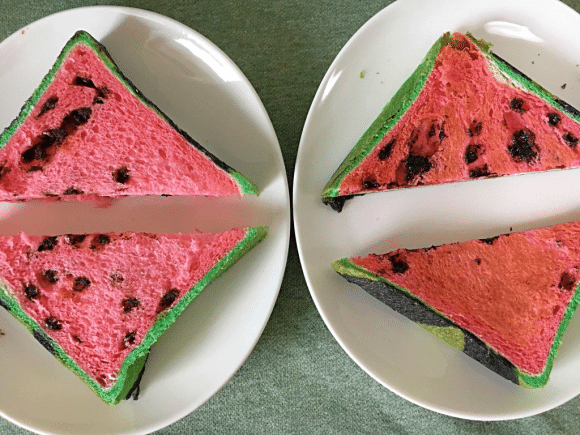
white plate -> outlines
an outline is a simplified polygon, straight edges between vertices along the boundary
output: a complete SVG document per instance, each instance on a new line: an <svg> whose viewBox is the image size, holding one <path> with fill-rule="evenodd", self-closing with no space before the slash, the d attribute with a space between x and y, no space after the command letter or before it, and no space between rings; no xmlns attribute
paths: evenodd
<svg viewBox="0 0 580 435"><path fill-rule="evenodd" d="M24 328L4 310L0 312L0 393L0 415L17 424L40 433L79 434L128 434L147 433L161 428L192 412L221 388L239 368L254 347L269 317L280 288L289 246L290 214L288 186L282 156L273 127L259 98L243 74L225 54L204 37L180 23L156 14L136 9L112 7L92 7L66 11L42 19L13 34L0 44L0 125L7 126L55 60L65 43L77 29L85 29L106 46L124 71L140 89L179 125L215 154L253 180L262 190L260 196L240 199L172 198L124 199L105 209L95 208L92 204L66 203L0 204L0 233L9 234L22 230L37 234L68 232L137 230L155 232L222 231L235 226L270 225L270 232L266 239L203 292L152 349L141 386L139 401L125 401L115 407L107 407L79 380L36 343Z"/></svg>
<svg viewBox="0 0 580 435"><path fill-rule="evenodd" d="M580 15L558 1L466 0L429 1L419 0L398 0L371 19L352 37L331 65L316 94L305 124L299 149L294 182L294 222L300 258L312 296L327 326L349 356L374 379L403 397L426 408L453 416L481 420L510 419L532 415L556 407L580 393L580 316L576 316L570 324L554 366L550 383L542 390L528 391L503 380L342 279L330 266L333 260L375 252L385 252L400 247L413 248L483 237L580 218L580 171L574 170L395 191L363 196L347 202L342 213L336 213L320 202L321 190L354 144L390 98L412 72L438 37L446 31L468 31L495 44L493 50L570 104L580 107L580 32Z"/></svg>

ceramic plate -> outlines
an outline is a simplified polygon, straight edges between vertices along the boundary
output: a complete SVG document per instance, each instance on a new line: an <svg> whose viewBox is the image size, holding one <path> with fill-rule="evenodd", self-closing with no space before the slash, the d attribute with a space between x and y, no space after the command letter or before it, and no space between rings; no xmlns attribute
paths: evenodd
<svg viewBox="0 0 580 435"><path fill-rule="evenodd" d="M47 234L129 230L155 232L221 231L237 226L269 225L270 231L266 239L205 290L153 347L142 382L140 400L123 402L114 408L106 406L86 386L39 345L20 324L3 309L0 314L0 416L38 433L79 434L128 434L147 433L161 428L192 412L221 388L239 368L255 345L269 317L279 291L287 257L290 229L289 193L281 152L270 120L258 96L243 74L223 52L205 38L184 25L162 16L136 9L109 7L92 7L66 11L42 19L18 31L0 44L0 125L7 126L51 66L67 40L79 29L85 29L106 46L121 68L143 93L153 101L182 128L215 154L254 181L263 191L258 197L234 198L156 198L122 199L105 209L73 202L14 204L0 204L0 233L13 234L21 230L34 234Z"/></svg>
<svg viewBox="0 0 580 435"><path fill-rule="evenodd" d="M417 0L399 0L378 13L357 32L340 52L323 79L307 117L299 149L294 182L294 217L299 254L311 294L327 326L349 356L374 379L403 397L426 408L453 416L479 420L497 420L524 417L554 408L580 393L580 316L576 316L570 324L554 365L550 383L542 390L528 391L505 381L342 279L329 265L339 258L391 251L400 247L413 248L486 237L580 218L580 170L573 170L394 191L357 197L347 203L340 214L321 204L320 193L328 180L358 139L401 85L421 61L433 43L446 31L471 31L475 36L493 42L495 52L564 100L580 108L580 45L578 41L580 15L558 1L464 0L431 1Z"/></svg>

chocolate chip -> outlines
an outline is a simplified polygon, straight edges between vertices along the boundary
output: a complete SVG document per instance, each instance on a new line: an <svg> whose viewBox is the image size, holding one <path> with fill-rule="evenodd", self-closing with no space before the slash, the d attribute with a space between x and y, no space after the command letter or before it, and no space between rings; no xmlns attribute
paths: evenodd
<svg viewBox="0 0 580 435"><path fill-rule="evenodd" d="M67 243L69 244L77 247L85 240L86 236L85 234L68 234L66 237Z"/></svg>
<svg viewBox="0 0 580 435"><path fill-rule="evenodd" d="M91 241L90 248L91 250L95 250L99 248L103 247L111 242L111 241L110 237L105 234L97 234L99 235L95 235Z"/></svg>
<svg viewBox="0 0 580 435"><path fill-rule="evenodd" d="M140 304L139 300L133 297L125 299L122 301L123 311L124 313L128 313L132 311L135 307L136 308L140 306Z"/></svg>
<svg viewBox="0 0 580 435"><path fill-rule="evenodd" d="M96 87L93 81L90 78L78 76L74 79L73 83L74 85L88 87L96 89Z"/></svg>
<svg viewBox="0 0 580 435"><path fill-rule="evenodd" d="M575 148L579 141L579 139L569 132L567 132L562 136L564 140L568 145L571 148Z"/></svg>
<svg viewBox="0 0 580 435"><path fill-rule="evenodd" d="M75 131L82 125L88 122L92 114L92 109L89 107L81 107L70 112L64 117L59 128L70 134Z"/></svg>
<svg viewBox="0 0 580 435"><path fill-rule="evenodd" d="M51 316L47 318L46 317L45 322L48 328L49 329L54 331L61 330L63 326L61 322L55 317Z"/></svg>
<svg viewBox="0 0 580 435"><path fill-rule="evenodd" d="M126 166L122 166L113 172L112 176L115 181L122 184L126 184L128 182L129 178L129 170Z"/></svg>
<svg viewBox="0 0 580 435"><path fill-rule="evenodd" d="M510 104L510 108L515 111L521 114L525 112L524 108L523 110L524 100L519 98L515 98L511 100Z"/></svg>
<svg viewBox="0 0 580 435"><path fill-rule="evenodd" d="M28 300L33 301L31 300L37 299L40 295L40 293L37 287L33 284L26 284L23 286L23 290Z"/></svg>
<svg viewBox="0 0 580 435"><path fill-rule="evenodd" d="M427 136L430 138L434 137L438 130L438 137L441 142L447 135L445 134L444 127L444 122L440 124L436 124L434 121L430 126Z"/></svg>
<svg viewBox="0 0 580 435"><path fill-rule="evenodd" d="M59 279L57 271L50 269L46 270L43 270L42 273L43 277L50 283L54 283L58 282Z"/></svg>
<svg viewBox="0 0 580 435"><path fill-rule="evenodd" d="M418 176L424 173L429 171L432 167L431 161L427 158L422 156L414 155L409 155L405 162L406 172L406 183L411 181Z"/></svg>
<svg viewBox="0 0 580 435"><path fill-rule="evenodd" d="M73 82L74 85L83 86L95 89L96 91L96 95L93 100L93 104L103 104L105 99L109 96L109 92L108 88L104 86L97 88L93 81L89 78L85 77L77 76Z"/></svg>
<svg viewBox="0 0 580 435"><path fill-rule="evenodd" d="M480 167L475 168L470 170L469 175L472 179L490 176L492 174L491 173L487 164L485 164Z"/></svg>
<svg viewBox="0 0 580 435"><path fill-rule="evenodd" d="M75 278L72 289L77 292L80 292L86 289L91 283L91 281L87 278L83 276L82 276Z"/></svg>
<svg viewBox="0 0 580 435"><path fill-rule="evenodd" d="M491 245L499 238L499 236L495 236L490 238L478 239L482 242Z"/></svg>
<svg viewBox="0 0 580 435"><path fill-rule="evenodd" d="M551 112L547 114L548 120L549 125L553 126L557 126L558 124L561 120L561 118L559 114L554 112Z"/></svg>
<svg viewBox="0 0 580 435"><path fill-rule="evenodd" d="M576 282L576 278L571 274L567 272L564 272L561 276L560 282L559 282L558 286L563 289L570 291L574 289L575 287Z"/></svg>
<svg viewBox="0 0 580 435"><path fill-rule="evenodd" d="M67 135L65 131L59 128L44 131L35 138L31 147L30 147L21 153L21 163L27 165L33 162L47 163L52 155L56 152L56 148L63 142Z"/></svg>
<svg viewBox="0 0 580 435"><path fill-rule="evenodd" d="M42 133L42 141L39 141L38 145L44 149L48 149L54 144L61 144L67 136L66 132L60 128L53 128L55 129L50 129Z"/></svg>
<svg viewBox="0 0 580 435"><path fill-rule="evenodd" d="M49 237L45 237L41 243L38 248L38 252L46 251L50 251L56 247L58 243L57 236L53 236Z"/></svg>
<svg viewBox="0 0 580 435"><path fill-rule="evenodd" d="M381 161L386 159L391 155L392 149L394 145L396 142L396 138L394 138L389 141L379 152L378 157Z"/></svg>
<svg viewBox="0 0 580 435"><path fill-rule="evenodd" d="M468 130L468 136L473 137L473 136L477 136L481 133L482 127L482 123L475 120L473 120Z"/></svg>
<svg viewBox="0 0 580 435"><path fill-rule="evenodd" d="M179 291L176 289L172 289L170 290L164 294L160 301L158 306L157 311L158 312L162 311L170 307L175 301L179 295Z"/></svg>
<svg viewBox="0 0 580 435"><path fill-rule="evenodd" d="M99 234L96 238L97 242L102 245L110 243L110 241L111 241L109 236L104 234Z"/></svg>
<svg viewBox="0 0 580 435"><path fill-rule="evenodd" d="M511 143L508 148L513 160L517 162L535 163L537 161L539 149L535 143L535 135L530 129L525 128L520 130L519 130L513 134Z"/></svg>
<svg viewBox="0 0 580 435"><path fill-rule="evenodd" d="M409 268L409 267L408 263L403 260L397 255L394 255L389 257L389 261L391 262L392 267L392 271L395 273L402 274L406 272Z"/></svg>
<svg viewBox="0 0 580 435"><path fill-rule="evenodd" d="M481 153L481 151L482 145L478 144L470 144L466 149L464 156L464 161L465 159L466 164L470 164L476 161L479 157Z"/></svg>
<svg viewBox="0 0 580 435"><path fill-rule="evenodd" d="M123 347L126 348L135 343L136 337L136 331L131 331L133 332L128 332L125 336L123 340Z"/></svg>
<svg viewBox="0 0 580 435"><path fill-rule="evenodd" d="M48 156L46 152L41 146L35 145L25 150L21 155L21 162L26 163L30 163L36 160L42 160Z"/></svg>
<svg viewBox="0 0 580 435"><path fill-rule="evenodd" d="M372 179L365 179L364 181L363 179L362 185L363 189L376 189L380 187L380 185L376 180Z"/></svg>
<svg viewBox="0 0 580 435"><path fill-rule="evenodd" d="M63 193L63 195L80 195L84 194L84 191L81 190L74 187L68 187Z"/></svg>
<svg viewBox="0 0 580 435"><path fill-rule="evenodd" d="M435 124L431 124L428 132L428 136L429 138L434 136L435 134Z"/></svg>
<svg viewBox="0 0 580 435"><path fill-rule="evenodd" d="M444 141L442 140L447 137L447 136L444 129L444 123L445 125L444 121L440 126L439 128L439 132L438 137L440 141Z"/></svg>
<svg viewBox="0 0 580 435"><path fill-rule="evenodd" d="M104 104L104 100L108 99L109 92L108 88L107 88L103 86L103 87L97 89L97 94L93 99L92 103L95 104Z"/></svg>
<svg viewBox="0 0 580 435"><path fill-rule="evenodd" d="M105 86L101 86L103 87L97 88L97 97L103 99L107 99L110 93L109 89Z"/></svg>
<svg viewBox="0 0 580 435"><path fill-rule="evenodd" d="M38 119L43 116L43 115L49 111L54 109L55 108L57 104L59 99L55 96L56 97L51 97L46 100L41 108L41 109L35 118Z"/></svg>

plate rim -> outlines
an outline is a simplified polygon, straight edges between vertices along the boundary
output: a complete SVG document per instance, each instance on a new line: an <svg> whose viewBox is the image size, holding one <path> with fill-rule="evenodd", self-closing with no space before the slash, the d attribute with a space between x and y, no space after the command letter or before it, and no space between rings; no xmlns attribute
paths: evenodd
<svg viewBox="0 0 580 435"><path fill-rule="evenodd" d="M66 9L49 14L18 28L0 42L0 45L4 45L34 26L42 25L46 22L59 19L69 14L90 12L114 16L125 16L149 19L159 26L179 31L203 42L228 63L228 67L235 71L243 84L246 97L254 104L261 117L262 127L267 127L268 131L263 130L267 135L268 143L273 146L274 153L279 167L276 175L281 177L284 196L280 203L280 209L278 215L279 228L277 236L284 247L282 251L275 250L277 255L281 254L280 272L272 285L271 300L262 320L259 330L233 371L220 384L218 388L204 394L201 401L188 407L183 407L181 411L163 419L158 420L157 424L151 424L136 430L131 429L122 431L126 434L146 434L163 428L182 419L196 410L214 396L231 380L254 350L268 323L279 295L289 254L291 229L291 201L287 174L279 141L269 115L257 91L240 68L223 50L207 37L198 31L175 19L157 12L130 6L102 5L91 5ZM47 424L34 426L21 422L16 418L0 409L0 417L19 427L41 434L53 433L39 427ZM271 227L268 235L273 238Z"/></svg>
<svg viewBox="0 0 580 435"><path fill-rule="evenodd" d="M364 364L354 351L345 344L335 327L329 318L329 314L323 309L318 292L313 283L305 256L303 241L301 234L303 223L296 205L300 202L302 193L300 187L303 160L302 156L305 152L307 136L310 132L313 117L317 111L315 106L321 103L325 89L332 79L331 75L350 49L363 34L377 22L384 20L386 16L413 2L415 0L396 0L378 11L359 27L337 53L324 75L315 94L305 120L299 144L294 173L293 194L293 217L295 237L301 265L309 291L319 313L328 329L346 354L366 373L373 379L384 387L408 401L424 408L447 416L471 420L490 421L514 420L539 414L560 406L578 396L580 392L569 398L560 400L551 405L541 406L529 411L516 414L499 415L486 413L468 413L430 405L394 387ZM557 7L579 16L579 13L566 4L556 0L534 0L535 5L539 3L556 8ZM511 5L535 7L522 0L511 0L506 3ZM437 3L432 0L424 3ZM318 190L322 191L322 184Z"/></svg>

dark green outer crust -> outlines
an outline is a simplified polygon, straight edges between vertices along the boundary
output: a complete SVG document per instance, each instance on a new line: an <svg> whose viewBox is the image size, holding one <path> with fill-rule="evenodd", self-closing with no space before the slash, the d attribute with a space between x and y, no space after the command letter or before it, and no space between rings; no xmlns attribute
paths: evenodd
<svg viewBox="0 0 580 435"><path fill-rule="evenodd" d="M177 304L158 318L139 345L128 354L123 363L116 382L110 389L104 389L69 357L67 353L30 317L21 308L17 300L11 297L7 284L0 278L0 306L6 309L28 329L40 344L80 378L108 405L116 405L122 400L129 397L138 387L150 349L157 340L176 320L179 316L206 286L226 271L244 255L264 239L268 231L267 227L247 228L246 236L196 284L191 288Z"/></svg>
<svg viewBox="0 0 580 435"><path fill-rule="evenodd" d="M130 91L147 106L157 113L164 121L179 133L193 146L209 158L216 165L231 175L238 185L241 194L259 194L259 188L243 175L225 163L206 149L186 132L180 128L150 100L142 94L139 90L119 68L105 47L86 31L79 30L68 41L62 50L54 64L45 76L38 87L24 104L19 114L3 132L0 136L0 148L3 148L12 136L28 116L51 83L67 55L77 43L84 43L91 47L98 56L116 77L127 86Z"/></svg>
<svg viewBox="0 0 580 435"><path fill-rule="evenodd" d="M438 39L428 52L423 60L383 109L380 114L365 132L333 175L322 191L322 202L337 211L341 211L346 200L352 199L355 195L340 196L338 192L340 185L344 179L377 145L381 140L400 120L418 97L429 77L440 51L447 45L453 45L461 43L448 31ZM489 64L494 65L508 78L518 83L527 91L535 94L573 119L580 123L580 111L564 101L558 98L542 87L516 68L490 50L491 44L475 38L469 31L466 35L479 47L486 57Z"/></svg>
<svg viewBox="0 0 580 435"><path fill-rule="evenodd" d="M412 294L406 289L353 263L348 258L335 261L332 265L333 269L348 281L360 287L374 297L394 310L431 332L439 338L461 351L504 378L527 389L541 388L548 382L553 363L566 328L580 301L580 292L578 287L569 303L564 317L556 334L543 372L537 375L530 375L522 371L476 336L453 322L441 313ZM457 346L456 340L457 334L463 335L463 347Z"/></svg>

